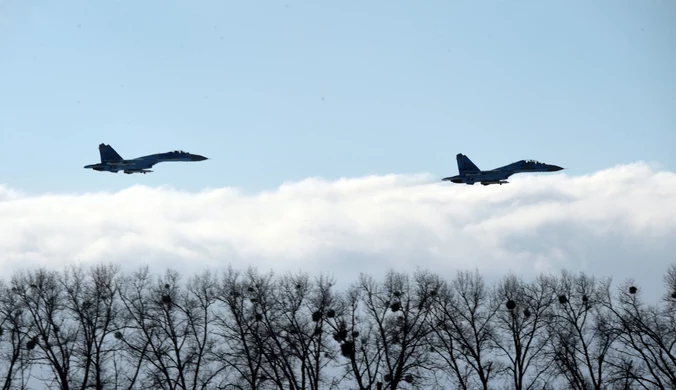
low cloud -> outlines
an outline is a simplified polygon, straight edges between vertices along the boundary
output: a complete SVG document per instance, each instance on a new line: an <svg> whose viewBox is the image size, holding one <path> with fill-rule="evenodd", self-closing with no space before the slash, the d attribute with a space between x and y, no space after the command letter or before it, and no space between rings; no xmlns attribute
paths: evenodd
<svg viewBox="0 0 676 390"><path fill-rule="evenodd" d="M247 196L232 188L211 189L193 193L166 187L135 186L113 193L23 195L20 191L0 185L0 265L6 275L17 269L40 266L59 268L70 263L118 262L129 270L145 263L161 273L167 266L189 273L211 268L258 266L260 270L326 272L334 274L340 286L352 282L361 271L380 276L388 267L403 271L426 268L452 277L457 269L478 269L490 280L510 271L528 278L542 271L558 272L562 268L622 279L633 277L646 293L656 298L661 292L662 273L676 257L676 174L642 162L615 167L588 175L546 174L518 175L504 186L454 185L427 175L386 175L328 181L315 178L284 184L275 190Z"/></svg>

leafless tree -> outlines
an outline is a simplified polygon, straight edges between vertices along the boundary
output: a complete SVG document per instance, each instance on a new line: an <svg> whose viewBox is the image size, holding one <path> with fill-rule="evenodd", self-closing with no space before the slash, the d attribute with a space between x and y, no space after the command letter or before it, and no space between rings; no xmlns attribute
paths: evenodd
<svg viewBox="0 0 676 390"><path fill-rule="evenodd" d="M615 306L609 305L609 309L615 314L615 331L618 335L619 346L617 351L622 355L615 365L615 369L618 385L625 386L629 385L633 387L669 389L676 388L676 316L674 302L670 302L672 290L666 295L664 304L648 305L641 298L641 291L636 286L633 280L628 280L618 288L618 302ZM670 289L670 283L671 271L676 277L676 272L672 267L665 276L666 286Z"/></svg>
<svg viewBox="0 0 676 390"><path fill-rule="evenodd" d="M27 321L25 312L21 309L21 303L18 298L2 280L0 280L0 367L2 367L0 374L3 382L2 390L19 389L24 389L28 380L30 366L27 361L23 358L24 346L29 339L28 337L29 321Z"/></svg>
<svg viewBox="0 0 676 390"><path fill-rule="evenodd" d="M295 275L286 275L278 279L275 285L275 294L271 296L261 296L259 303L266 343L261 342L276 382L286 382L283 388L300 389L319 389L324 382L324 378L320 375L323 368L327 366L332 357L324 329L325 319L324 312L330 309L332 302L331 286L333 282L323 277L313 283L308 274L300 273Z"/></svg>
<svg viewBox="0 0 676 390"><path fill-rule="evenodd" d="M0 280L0 372L4 390L27 388L33 380L58 389L156 388L161 389L287 389L354 388L374 390L439 387L529 389L569 388L576 389L676 388L676 264L665 272L666 296L657 305L644 302L641 290L630 279L612 291L610 279L599 280L583 274L542 275L530 282L509 274L489 289L478 272L460 272L450 282L433 273L420 271L410 275L389 271L381 281L364 274L342 294L335 291L333 278L322 275L313 278L304 272L277 276L250 268L242 273L231 268L220 275L207 271L184 278L173 270L153 277L146 266L124 276L118 266L110 265L72 266L61 272L40 269L16 272L8 282Z"/></svg>
<svg viewBox="0 0 676 390"><path fill-rule="evenodd" d="M208 270L200 274L189 278L179 306L186 319L186 326L191 337L189 344L190 349L187 358L192 377L189 381L192 385L188 387L193 390L210 388L212 384L216 382L218 377L225 369L225 365L220 361L211 359L212 352L218 343L223 341L212 335L215 329L216 315L218 308L219 282L217 277Z"/></svg>
<svg viewBox="0 0 676 390"><path fill-rule="evenodd" d="M435 296L435 302L433 306L433 323L431 327L436 337L431 340L431 345L437 358L446 364L440 367L448 373L447 380L451 380L461 389L479 388L488 389L490 381L500 370L500 363L494 354L496 333L495 326L495 318L499 309L497 305L492 304L491 293L478 271L473 272L461 271L452 282L442 282Z"/></svg>
<svg viewBox="0 0 676 390"><path fill-rule="evenodd" d="M552 335L547 330L547 326L552 320L551 308L555 301L552 278L542 274L533 283L527 283L513 275L508 275L497 284L494 294L494 304L499 306L495 319L496 332L494 334L494 341L498 351L498 355L508 360L506 368L509 378L512 382L510 388L518 390L527 389L541 389L549 383L550 377L548 373L552 362L545 357L547 343Z"/></svg>
<svg viewBox="0 0 676 390"><path fill-rule="evenodd" d="M572 389L592 389L599 390L612 381L608 363L612 357L612 348L618 336L612 327L613 315L607 308L610 297L610 279L598 281L594 278L584 274L575 275L563 270L554 287L554 291L558 301L553 308L553 316L548 324L549 340L549 355L558 373Z"/></svg>
<svg viewBox="0 0 676 390"><path fill-rule="evenodd" d="M382 283L378 282L370 276L360 275L357 292L352 293L353 298L357 293L361 301L360 317L353 321L351 338L346 340L342 347L348 351L342 354L349 357L354 377L362 387L370 386L380 370L383 374L384 389L396 389L403 385L414 383L418 385L424 384L430 368L431 357L427 343L427 339L431 331L429 320L431 314L432 292L439 284L433 275L426 272L417 272L411 277L405 274L388 270ZM364 365L365 378L356 361L357 341L361 344L359 348L362 357L372 362ZM358 339L362 329L365 333L364 338Z"/></svg>
<svg viewBox="0 0 676 390"><path fill-rule="evenodd" d="M333 331L333 339L339 344L343 360L341 365L344 369L344 375L341 379L347 378L355 382L359 390L371 389L378 381L384 349L378 328L374 321L365 320L362 315L362 302L364 292L359 284L349 288L342 298L343 303L340 310L336 313L331 313L334 317L337 316L338 320Z"/></svg>
<svg viewBox="0 0 676 390"><path fill-rule="evenodd" d="M73 266L68 268L63 272L60 281L60 289L64 292L63 308L68 320L68 324L77 329L75 341L72 348L71 375L71 383L84 390L85 388L102 389L114 386L115 369L112 363L113 354L117 347L111 340L117 328L120 307L119 302L117 281L120 267L112 265L95 265L86 269L80 266Z"/></svg>
<svg viewBox="0 0 676 390"><path fill-rule="evenodd" d="M263 333L263 327L260 323L263 317L257 310L257 304L261 295L266 296L274 295L273 275L260 275L254 268L249 268L245 275L229 267L220 280L219 291L217 298L221 305L215 314L215 325L214 332L220 336L221 343L212 350L213 359L221 362L231 374L223 378L220 387L225 388L230 387L240 389L266 389L271 382L267 379L274 377L270 373L271 368L266 365L266 358L263 346L268 342ZM275 382L281 387L281 382Z"/></svg>
<svg viewBox="0 0 676 390"><path fill-rule="evenodd" d="M30 321L30 325L23 330L28 339L25 345L26 349L24 356L28 363L48 367L54 375L50 378L36 378L42 381L62 390L67 390L78 386L79 381L73 376L72 367L79 329L78 325L70 322L66 309L65 295L60 282L62 276L56 271L41 268L31 271L20 271L13 276L11 282L11 292L26 315L25 321Z"/></svg>
<svg viewBox="0 0 676 390"><path fill-rule="evenodd" d="M269 387L284 389L318 389L328 380L322 374L323 370L335 357L325 333L329 327L328 322L335 317L335 307L339 302L332 292L333 281L322 275L313 281L306 273L290 274L275 278L272 274L262 275L251 267L244 275L231 269L222 278L220 299L226 309L218 315L218 331L227 342L215 353L229 366L238 373L228 382L231 387L257 389Z"/></svg>
<svg viewBox="0 0 676 390"><path fill-rule="evenodd" d="M126 346L131 356L135 356L136 362L145 362L145 375L143 379L143 386L161 389L192 389L205 388L213 381L218 369L214 369L207 357L213 344L209 327L212 321L210 310L215 300L217 284L215 279L207 272L188 281L187 287L182 286L180 275L172 270L168 270L163 277L153 281L145 267L126 280L120 294L127 316L126 330L129 334L120 335L120 339Z"/></svg>

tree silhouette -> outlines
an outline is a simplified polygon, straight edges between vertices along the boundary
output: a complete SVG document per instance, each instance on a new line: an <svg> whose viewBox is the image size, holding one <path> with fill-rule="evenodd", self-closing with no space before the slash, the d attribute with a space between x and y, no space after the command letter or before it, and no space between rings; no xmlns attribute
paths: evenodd
<svg viewBox="0 0 676 390"><path fill-rule="evenodd" d="M431 331L429 324L431 298L430 291L436 287L434 278L430 274L418 272L411 278L407 275L389 270L383 282L379 283L369 276L362 274L358 284L353 288L352 297L358 296L361 302L359 315L354 317L349 337L339 337L343 343L344 354L350 361L353 376L361 388L368 388L377 380L385 385L383 389L397 389L404 383L423 383L429 369L430 357L426 340ZM361 344L359 350L361 357L372 364L365 365L366 378L362 373L357 362L357 343ZM360 329L365 332L362 339ZM382 373L382 382L379 377L378 373ZM349 302L353 306L354 298Z"/></svg>
<svg viewBox="0 0 676 390"><path fill-rule="evenodd" d="M549 373L552 362L546 358L546 348L552 335L547 330L547 326L553 320L552 307L556 301L552 286L554 282L553 278L542 275L529 284L513 275L509 275L497 284L493 297L497 312L495 320L496 324L496 330L493 341L499 350L498 355L504 358L509 362L505 368L515 390L542 388L547 386L551 377Z"/></svg>
<svg viewBox="0 0 676 390"><path fill-rule="evenodd" d="M67 312L66 298L59 273L55 271L40 268L33 271L20 271L12 277L10 292L18 302L18 308L26 314L25 320L29 325L20 330L27 339L25 346L24 358L32 365L45 365L52 371L53 377L42 380L50 386L65 390L84 386L81 380L73 371L79 368L73 363L79 357L76 350L78 338L79 324L69 321L69 316Z"/></svg>
<svg viewBox="0 0 676 390"><path fill-rule="evenodd" d="M460 388L467 389L478 387L488 390L490 381L500 371L500 363L492 353L496 347L495 320L499 307L491 303L491 293L478 271L472 272L463 271L450 283L443 281L434 297L433 314L434 322L431 327L435 335L432 344L435 354L447 364L444 368Z"/></svg>
<svg viewBox="0 0 676 390"><path fill-rule="evenodd" d="M613 364L615 371L615 382L619 385L624 386L665 389L670 388L676 388L676 321L675 306L669 293L665 296L666 306L652 305L646 305L641 298L641 292L631 280L624 283L618 288L616 305L608 305L608 309L614 313L614 331L618 336L618 344L617 350L619 357ZM665 283L669 289L671 276L669 271L665 276Z"/></svg>
<svg viewBox="0 0 676 390"><path fill-rule="evenodd" d="M564 377L568 385L574 389L605 389L605 384L610 382L608 366L613 346L618 336L612 327L613 316L606 308L609 303L610 279L599 281L585 274L574 275L564 270L557 279L553 289L558 301L553 307L553 315L548 324L550 347L549 352L558 373Z"/></svg>
<svg viewBox="0 0 676 390"><path fill-rule="evenodd" d="M661 301L647 304L640 286L628 279L614 289L610 280L564 271L556 275L542 274L529 282L510 273L489 287L478 272L460 271L451 281L427 270L409 274L387 271L381 281L364 273L345 291L336 291L334 278L300 272L281 275L229 268L219 273L207 270L193 275L182 275L170 269L161 275L153 275L146 266L125 274L117 265L71 266L59 271L42 268L18 271L0 282L0 373L4 390L29 388L34 383L57 389L297 389L352 388L378 390L425 388L576 389L676 389L676 264L670 266L664 276L665 293Z"/></svg>
<svg viewBox="0 0 676 390"><path fill-rule="evenodd" d="M283 386L280 378L272 374L271 366L267 365L267 358L265 348L267 342L262 322L263 316L259 311L257 303L266 296L274 294L273 280L272 275L263 276L258 274L254 269L250 268L245 276L230 267L222 277L220 283L220 293L217 298L222 305L220 310L215 314L215 333L219 335L221 342L213 349L213 359L222 362L224 368L232 373L221 384L224 388L230 385L234 388L243 389L264 389L269 387L267 382L272 381L279 386Z"/></svg>
<svg viewBox="0 0 676 390"><path fill-rule="evenodd" d="M23 389L26 385L29 373L30 365L24 357L24 347L29 340L29 322L25 313L21 308L21 303L18 298L5 283L4 281L0 280L0 363L2 370L0 373L3 383L2 389L7 390L17 388Z"/></svg>

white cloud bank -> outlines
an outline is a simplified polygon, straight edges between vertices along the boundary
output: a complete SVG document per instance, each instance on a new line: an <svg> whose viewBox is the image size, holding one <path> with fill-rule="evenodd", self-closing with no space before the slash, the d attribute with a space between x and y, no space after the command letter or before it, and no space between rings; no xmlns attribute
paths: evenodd
<svg viewBox="0 0 676 390"><path fill-rule="evenodd" d="M621 279L632 277L650 293L661 294L661 277L668 264L676 260L676 174L642 163L619 166L585 176L571 177L565 174L519 174L504 186L455 185L427 175L365 177L331 182L317 179L285 184L272 191L248 197L229 187L193 193L137 185L119 192L27 196L0 185L0 265L5 276L16 269L41 265L59 268L68 263L117 262L128 268L146 264L161 272L168 266L190 273L209 268L258 266L260 270L331 272L340 284L351 283L361 271L379 277L389 266L401 271L424 267L452 277L457 269L478 269L491 279L511 270L527 277L542 271L557 271L562 268Z"/></svg>

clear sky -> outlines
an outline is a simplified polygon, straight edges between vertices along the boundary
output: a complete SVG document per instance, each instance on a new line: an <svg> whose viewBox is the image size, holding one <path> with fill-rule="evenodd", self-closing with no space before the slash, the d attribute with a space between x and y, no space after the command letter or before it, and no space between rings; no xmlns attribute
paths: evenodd
<svg viewBox="0 0 676 390"><path fill-rule="evenodd" d="M314 176L330 179L376 174L428 172L439 178L457 173L455 153L467 153L480 168L490 168L528 157L570 168L569 174L582 174L638 160L657 161L670 170L676 169L676 2L668 0L626 1L323 1L75 1L39 2L4 0L0 4L0 183L29 193L116 190L138 183L154 186L164 184L183 189L234 186L248 192L274 188L284 182ZM211 159L200 163L162 163L146 176L92 172L82 167L99 161L98 143L110 143L124 158L177 149L204 155Z"/></svg>

